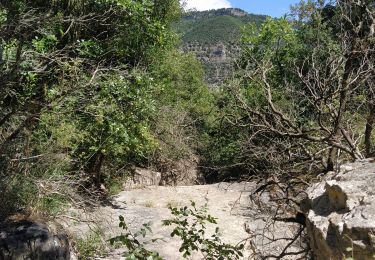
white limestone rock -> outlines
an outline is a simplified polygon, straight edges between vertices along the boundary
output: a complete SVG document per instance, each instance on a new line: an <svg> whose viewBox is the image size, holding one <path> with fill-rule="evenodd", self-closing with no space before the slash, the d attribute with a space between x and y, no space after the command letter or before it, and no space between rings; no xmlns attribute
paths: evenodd
<svg viewBox="0 0 375 260"><path fill-rule="evenodd" d="M324 260L328 259L337 260L352 257L357 260L366 260L375 259L375 165L374 160L364 160L343 166L338 174L332 172L327 175L324 181L314 185L307 191L308 195L307 199L302 203L302 208L307 217L307 232L310 240L310 244L316 258Z"/></svg>

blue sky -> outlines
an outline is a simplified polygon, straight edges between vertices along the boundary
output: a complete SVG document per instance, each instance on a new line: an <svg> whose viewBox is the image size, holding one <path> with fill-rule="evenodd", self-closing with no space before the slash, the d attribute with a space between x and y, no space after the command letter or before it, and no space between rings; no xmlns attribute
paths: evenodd
<svg viewBox="0 0 375 260"><path fill-rule="evenodd" d="M291 5L300 2L299 0L231 0L229 1L233 7L237 7L243 9L248 12L250 13L261 14L265 14L269 15L273 17L279 17L289 11L290 4Z"/></svg>
<svg viewBox="0 0 375 260"><path fill-rule="evenodd" d="M290 5L294 4L299 2L299 0L180 0L186 2L188 9L194 8L198 10L205 10L222 8L231 7L235 7L243 9L249 13L260 14L264 14L269 15L273 17L279 17L288 12Z"/></svg>

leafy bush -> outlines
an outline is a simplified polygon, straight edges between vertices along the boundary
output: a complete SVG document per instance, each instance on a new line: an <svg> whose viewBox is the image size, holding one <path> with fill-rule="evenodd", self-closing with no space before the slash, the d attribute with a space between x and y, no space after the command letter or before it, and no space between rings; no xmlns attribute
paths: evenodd
<svg viewBox="0 0 375 260"><path fill-rule="evenodd" d="M184 259L191 255L193 251L201 252L204 256L204 259L213 260L236 259L240 259L243 255L241 251L245 246L242 244L235 246L223 243L220 239L218 226L213 234L208 238L206 238L206 224L217 224L216 219L207 213L207 208L205 207L198 209L193 201L191 204L191 208L185 207L179 208L170 208L171 212L175 217L172 219L162 221L165 226L176 226L171 234L172 237L176 236L181 238L182 244L179 250L183 255Z"/></svg>
<svg viewBox="0 0 375 260"><path fill-rule="evenodd" d="M162 260L158 253L147 250L145 247L147 244L156 242L159 239L153 239L149 241L139 241L139 237L145 238L148 233L153 233L150 227L150 223L142 225L144 226L138 231L134 233L130 231L127 225L123 216L119 216L120 221L119 225L126 233L121 235L110 239L111 246L120 243L126 247L127 251L123 256L127 259L136 259L143 260L141 259L154 260Z"/></svg>
<svg viewBox="0 0 375 260"><path fill-rule="evenodd" d="M89 259L95 256L99 251L103 252L104 246L104 244L102 240L102 233L99 229L95 229L85 238L78 239L76 242L76 248L79 255L80 259Z"/></svg>
<svg viewBox="0 0 375 260"><path fill-rule="evenodd" d="M0 76L2 86L0 92L0 186L9 207L2 211L4 217L26 207L53 208L54 213L58 212L57 206L61 198L52 197L48 194L37 194L43 191L38 185L58 172L61 179L76 178L84 189L96 182L97 188L104 182L113 183L109 178L123 177L127 166L146 162L149 153L155 150L157 143L151 129L150 119L155 115L155 90L163 84L152 80L151 66L165 52L174 47L175 35L170 25L180 14L179 0L156 1L152 0L125 0L103 1L99 0L77 1L39 1L16 0L0 2ZM63 167L58 167L58 158L65 158ZM37 201L46 195L45 199Z"/></svg>
<svg viewBox="0 0 375 260"><path fill-rule="evenodd" d="M8 217L16 213L20 213L20 210L25 210L32 205L32 204L38 197L38 191L34 181L26 176L5 176L0 173L0 188L1 192L0 201L0 221L4 220Z"/></svg>
<svg viewBox="0 0 375 260"><path fill-rule="evenodd" d="M213 235L209 236L206 232L207 224L217 224L216 219L207 213L207 207L197 209L195 203L191 201L191 208L185 207L177 208L171 207L169 208L174 218L163 221L163 225L175 227L171 234L171 237L178 237L182 240L182 244L179 250L184 258L188 258L194 252L200 252L204 255L204 259L211 260L240 259L243 256L242 251L245 245L241 244L235 246L223 243L220 239L219 229L217 226ZM139 237L144 239L148 233L152 233L150 223L144 224L142 228L135 233L130 232L123 216L119 216L120 221L119 226L124 229L127 233L121 235L110 239L111 245L120 244L126 247L127 251L124 255L127 259L154 259L158 260L163 259L157 252L150 251L145 248L148 244L157 242L161 239L156 239L141 241Z"/></svg>
<svg viewBox="0 0 375 260"><path fill-rule="evenodd" d="M158 170L164 173L169 171L175 167L179 160L192 160L205 145L203 138L207 125L212 121L214 100L212 93L204 81L204 73L201 65L192 54L181 54L177 49L166 53L157 63L153 64L153 71L152 76L156 82L159 82L159 87L155 87L155 106L157 109L151 121L152 132L158 144L156 151L150 159Z"/></svg>

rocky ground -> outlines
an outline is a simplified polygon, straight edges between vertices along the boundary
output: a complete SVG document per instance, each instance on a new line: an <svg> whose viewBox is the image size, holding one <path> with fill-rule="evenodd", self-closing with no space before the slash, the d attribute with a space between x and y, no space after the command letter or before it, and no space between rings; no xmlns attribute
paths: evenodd
<svg viewBox="0 0 375 260"><path fill-rule="evenodd" d="M150 187L125 191L113 198L112 205L102 206L90 212L72 208L67 216L60 221L68 232L75 237L85 238L93 230L100 229L106 238L120 234L122 230L118 229L118 219L120 215L124 216L127 223L132 230L137 230L145 223L151 222L151 226L153 231L152 238L160 238L164 240L148 246L148 249L156 251L167 260L183 259L178 251L180 243L178 239L170 238L171 228L162 226L161 221L171 217L168 208L170 206L177 207L190 205L190 201L196 202L197 206L207 205L209 213L218 219L218 224L224 242L234 244L245 242L246 246L244 253L246 259L254 259L261 254L274 254L281 253L289 240L282 240L282 238L291 238L296 230L294 225L279 224L271 221L271 217L263 213L249 198L256 185L252 183L239 183L235 184L222 183L213 185L166 187ZM103 253L102 259L121 259L122 249L109 248L109 252ZM194 254L191 259L202 259L202 254ZM271 239L281 239L274 243L269 243ZM263 199L267 200L266 195ZM209 228L213 230L214 226Z"/></svg>
<svg viewBox="0 0 375 260"><path fill-rule="evenodd" d="M307 197L300 203L306 230L305 236L296 236L301 229L301 225L288 222L288 217L278 221L274 221L276 209L281 206L274 203L269 192L255 195L256 183L221 183L212 185L192 186L152 186L139 188L141 183L153 184L161 181L156 178L148 178L152 181L142 180L147 174L133 180L133 185L113 198L105 205L98 203L98 207L72 208L56 219L53 226L27 221L17 223L0 225L0 259L25 259L31 255L36 259L54 259L69 260L75 257L69 245L68 237L72 241L87 241L88 245L92 245L93 241L87 240L93 233L99 233L103 246L96 259L106 259L111 260L122 259L124 248L114 248L109 246L107 240L120 234L122 230L118 227L120 214L123 216L132 231L138 230L145 223L150 222L153 232L150 238L161 238L157 243L148 245L148 249L159 252L166 260L183 259L178 251L181 241L170 237L171 227L162 226L162 220L171 218L169 207L189 206L191 201L195 201L198 207L206 205L209 213L217 218L223 241L230 244L245 243L244 259L308 259L297 252L303 251L306 247L302 239L309 240L310 252L318 260L330 259L335 260L347 259L366 260L375 259L375 160L364 160L342 166L340 172L331 172L322 176L320 181L312 185L306 191ZM204 259L200 253L196 253L190 259ZM207 231L213 231L215 227L211 226Z"/></svg>
<svg viewBox="0 0 375 260"><path fill-rule="evenodd" d="M369 159L342 166L340 173L332 172L328 173L324 178L324 180L311 186L308 190L308 196L302 204L302 208L307 216L307 232L310 239L310 246L314 253L316 259L326 259L339 260L344 259L371 260L375 259L375 164L373 159Z"/></svg>

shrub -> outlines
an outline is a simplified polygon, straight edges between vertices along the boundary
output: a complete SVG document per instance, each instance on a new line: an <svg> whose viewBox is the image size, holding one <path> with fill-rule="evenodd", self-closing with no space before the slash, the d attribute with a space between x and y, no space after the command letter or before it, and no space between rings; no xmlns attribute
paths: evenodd
<svg viewBox="0 0 375 260"><path fill-rule="evenodd" d="M191 208L187 207L175 208L169 207L174 218L168 220L164 220L163 224L167 226L175 226L175 227L171 234L172 237L177 236L182 240L182 244L179 250L183 255L184 258L190 257L193 251L201 252L204 256L204 259L213 260L236 259L240 259L243 255L241 252L245 245L241 244L235 246L223 243L220 238L218 226L216 228L214 234L213 234L207 238L206 229L206 224L217 224L216 219L207 213L207 208L205 207L197 209L195 203L191 201Z"/></svg>
<svg viewBox="0 0 375 260"><path fill-rule="evenodd" d="M207 224L217 224L216 219L207 212L207 207L197 208L194 202L191 202L191 208L185 206L180 208L168 207L174 217L163 221L163 225L175 227L171 234L171 237L178 237L183 241L179 250L184 258L188 258L195 251L200 252L204 255L204 259L211 260L238 259L243 256L242 251L245 245L241 244L235 245L226 244L221 241L218 227L215 228L215 233L209 236L206 231ZM164 259L156 252L149 251L145 248L148 244L157 242L161 239L155 239L142 241L138 238L145 238L148 233L152 233L150 223L144 224L142 228L135 233L130 232L123 216L119 216L120 220L119 226L124 229L126 233L110 239L111 246L118 243L126 247L127 251L124 255L128 259Z"/></svg>

